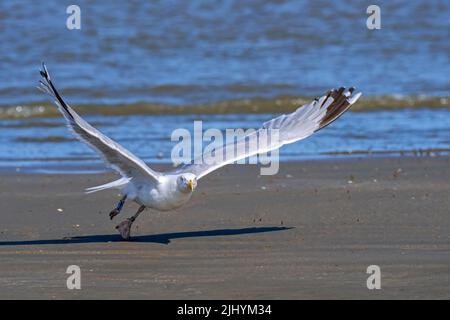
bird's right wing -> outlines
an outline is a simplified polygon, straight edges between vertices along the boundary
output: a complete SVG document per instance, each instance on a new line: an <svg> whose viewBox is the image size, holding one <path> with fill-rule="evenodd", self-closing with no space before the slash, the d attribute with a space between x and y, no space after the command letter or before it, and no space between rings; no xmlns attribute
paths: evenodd
<svg viewBox="0 0 450 320"><path fill-rule="evenodd" d="M40 72L42 79L38 88L53 97L58 108L65 118L69 127L76 137L88 145L101 156L108 165L119 173L125 178L135 179L146 178L152 179L157 181L160 175L160 173L154 171L147 166L142 160L108 137L93 127L82 118L70 107L66 104L52 83L51 78L44 63Z"/></svg>
<svg viewBox="0 0 450 320"><path fill-rule="evenodd" d="M263 124L262 128L247 135L237 141L233 141L220 147L215 150L214 155L221 155L219 162L214 159L217 157L210 154L205 154L192 164L186 165L174 170L174 173L183 173L188 172L194 174L199 179L211 172L223 166L257 154L265 153L279 148L284 145L304 139L333 122L354 104L361 95L361 93L353 94L354 88L347 89L342 87L339 89L330 91L324 96L315 99L311 102L298 108L297 110L287 115L283 114ZM249 144L252 140L257 142L257 146ZM275 132L278 134L272 139L271 133Z"/></svg>

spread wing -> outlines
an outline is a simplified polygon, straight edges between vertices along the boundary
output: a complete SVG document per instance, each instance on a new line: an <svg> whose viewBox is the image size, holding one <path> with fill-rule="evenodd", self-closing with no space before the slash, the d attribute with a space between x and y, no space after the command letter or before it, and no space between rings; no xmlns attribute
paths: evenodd
<svg viewBox="0 0 450 320"><path fill-rule="evenodd" d="M262 128L249 134L239 140L224 145L214 151L214 156L210 154L204 154L202 158L192 164L188 164L175 171L179 173L189 172L195 174L198 179L221 167L234 162L254 155L268 152L279 148L284 145L304 139L333 122L354 104L361 95L361 92L353 95L354 87L347 89L342 87L339 89L330 91L324 96L315 99L311 102L298 108L296 111L287 115L284 114L269 121L263 124ZM249 141L258 141L257 147L250 146ZM270 132L276 132L277 133L272 141ZM222 155L222 161L215 161L218 155Z"/></svg>
<svg viewBox="0 0 450 320"><path fill-rule="evenodd" d="M108 165L119 173L125 178L137 179L142 178L148 178L158 180L160 173L154 171L147 166L142 160L108 137L93 127L76 113L73 109L66 104L56 89L52 82L45 64L43 64L40 73L42 77L38 88L54 98L59 110L67 121L67 125L75 135L75 136L88 145L101 156Z"/></svg>

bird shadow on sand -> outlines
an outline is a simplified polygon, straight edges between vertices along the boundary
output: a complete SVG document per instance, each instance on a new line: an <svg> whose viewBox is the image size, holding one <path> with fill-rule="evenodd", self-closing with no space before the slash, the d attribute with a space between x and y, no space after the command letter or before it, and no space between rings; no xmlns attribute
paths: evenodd
<svg viewBox="0 0 450 320"><path fill-rule="evenodd" d="M98 235L94 235L74 237L68 237L60 239L29 240L9 241L0 241L0 246L14 246L37 245L68 244L106 243L111 242L136 242L151 243L168 244L175 239L202 237L227 236L262 233L280 231L292 229L294 227L249 227L251 228L231 229L222 229L199 231L180 232L150 235L135 236L128 240L123 240L118 234Z"/></svg>

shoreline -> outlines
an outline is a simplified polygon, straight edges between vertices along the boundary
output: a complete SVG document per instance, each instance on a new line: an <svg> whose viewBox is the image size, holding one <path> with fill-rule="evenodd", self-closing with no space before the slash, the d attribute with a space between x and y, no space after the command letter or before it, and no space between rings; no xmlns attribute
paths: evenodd
<svg viewBox="0 0 450 320"><path fill-rule="evenodd" d="M305 161L282 164L277 176L259 176L259 166L227 166L202 179L191 201L184 207L172 212L160 213L149 210L139 218L133 228L134 241L122 242L114 227L121 220L133 214L138 205L127 203L123 214L110 222L108 214L118 200L115 190L85 195L84 188L109 181L115 177L111 174L68 175L0 174L0 200L3 205L0 217L0 298L49 299L95 298L152 299L289 299L336 298L351 299L450 298L450 259L447 253L450 247L449 222L450 157L394 158L358 159L350 161ZM79 265L82 272L82 290L68 290L65 285L67 265ZM367 290L366 285L366 268L374 264L381 266L382 290Z"/></svg>
<svg viewBox="0 0 450 320"><path fill-rule="evenodd" d="M334 162L371 161L393 159L409 159L446 158L450 156L450 149L443 149L432 148L428 149L422 149L405 151L379 152L369 151L335 152L331 152L301 159L289 159L279 160L280 167L284 165L301 164L328 162ZM0 166L0 175L74 175L92 175L115 174L115 171L107 167L102 160L94 156L90 161L99 162L94 165L86 165L87 159L80 164L74 162L70 163L71 159L57 159L58 161L69 162L68 164L49 166L32 166L28 167L24 166ZM174 167L171 162L162 161L158 159L151 159L145 161L150 167L158 171L174 170ZM262 168L263 166L259 164L250 164L250 166ZM249 166L249 164L233 164L230 166Z"/></svg>
<svg viewBox="0 0 450 320"><path fill-rule="evenodd" d="M142 102L115 104L96 104L76 103L76 111L83 115L104 116L121 116L144 115L162 116L195 115L199 116L237 114L268 114L289 113L294 111L299 107L310 102L316 98L315 96L277 96L270 98L257 97L193 104L171 104L152 102ZM418 110L422 109L433 110L448 110L450 106L450 97L446 96L394 96L383 95L379 96L364 96L349 110L355 112L374 112L404 110ZM44 100L40 102L27 104L5 105L0 105L0 119L8 120L21 119L42 119L59 117L60 115L56 108L50 103Z"/></svg>

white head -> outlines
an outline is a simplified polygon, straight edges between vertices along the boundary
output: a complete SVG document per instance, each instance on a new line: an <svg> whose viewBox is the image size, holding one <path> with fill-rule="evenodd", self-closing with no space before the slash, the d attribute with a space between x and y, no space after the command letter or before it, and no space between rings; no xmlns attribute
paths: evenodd
<svg viewBox="0 0 450 320"><path fill-rule="evenodd" d="M178 189L182 192L187 193L191 193L196 188L197 184L197 180L195 175L191 173L184 173L177 178L177 183Z"/></svg>

